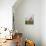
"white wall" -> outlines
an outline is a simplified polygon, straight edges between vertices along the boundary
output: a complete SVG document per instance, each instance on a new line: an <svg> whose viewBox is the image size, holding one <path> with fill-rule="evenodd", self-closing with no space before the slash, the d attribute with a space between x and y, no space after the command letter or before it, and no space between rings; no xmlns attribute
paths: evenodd
<svg viewBox="0 0 46 46"><path fill-rule="evenodd" d="M41 29L40 30L41 26L40 28L40 22L41 10L41 0L23 0L23 2L17 7L18 8L14 7L15 12L14 10L15 22L15 27L18 31L23 33L25 38L28 37L26 38L31 39L35 41L36 45L37 46L42 46L40 45L41 43L41 33L40 35ZM32 13L34 16L34 24L32 25L26 25L25 22L25 18L26 16L30 16ZM15 4L14 6L16 6ZM16 9L15 10L15 8L16 8Z"/></svg>
<svg viewBox="0 0 46 46"><path fill-rule="evenodd" d="M46 0L42 0L41 3L41 34L42 46L46 46Z"/></svg>
<svg viewBox="0 0 46 46"><path fill-rule="evenodd" d="M0 27L6 27L10 29L12 28L12 8L13 4L17 1L15 0L0 0Z"/></svg>

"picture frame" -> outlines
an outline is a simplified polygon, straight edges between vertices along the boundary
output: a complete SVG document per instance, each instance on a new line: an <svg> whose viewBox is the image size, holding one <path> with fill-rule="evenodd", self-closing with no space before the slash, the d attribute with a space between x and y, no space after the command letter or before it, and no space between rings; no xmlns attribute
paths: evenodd
<svg viewBox="0 0 46 46"><path fill-rule="evenodd" d="M34 24L34 16L27 16L25 20L25 24L29 25L30 23L30 25Z"/></svg>

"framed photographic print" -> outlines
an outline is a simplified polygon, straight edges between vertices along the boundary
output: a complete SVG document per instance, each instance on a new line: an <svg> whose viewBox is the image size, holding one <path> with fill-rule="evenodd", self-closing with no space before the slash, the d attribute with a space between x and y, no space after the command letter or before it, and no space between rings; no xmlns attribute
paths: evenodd
<svg viewBox="0 0 46 46"><path fill-rule="evenodd" d="M25 24L34 24L34 16L27 16L25 20Z"/></svg>

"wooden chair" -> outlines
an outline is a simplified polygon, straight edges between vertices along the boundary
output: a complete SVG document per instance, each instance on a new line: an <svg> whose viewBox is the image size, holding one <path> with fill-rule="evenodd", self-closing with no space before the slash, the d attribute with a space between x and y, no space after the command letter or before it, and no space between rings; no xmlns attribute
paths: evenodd
<svg viewBox="0 0 46 46"><path fill-rule="evenodd" d="M15 33L15 38L16 46L21 46L22 44L22 33Z"/></svg>

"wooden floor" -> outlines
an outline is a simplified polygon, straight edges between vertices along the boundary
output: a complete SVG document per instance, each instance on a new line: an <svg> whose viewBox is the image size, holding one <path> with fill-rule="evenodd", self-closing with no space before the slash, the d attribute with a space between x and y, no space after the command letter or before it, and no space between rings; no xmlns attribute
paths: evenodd
<svg viewBox="0 0 46 46"><path fill-rule="evenodd" d="M16 46L15 43L15 39L11 40L6 40L6 42L2 43L0 46Z"/></svg>

